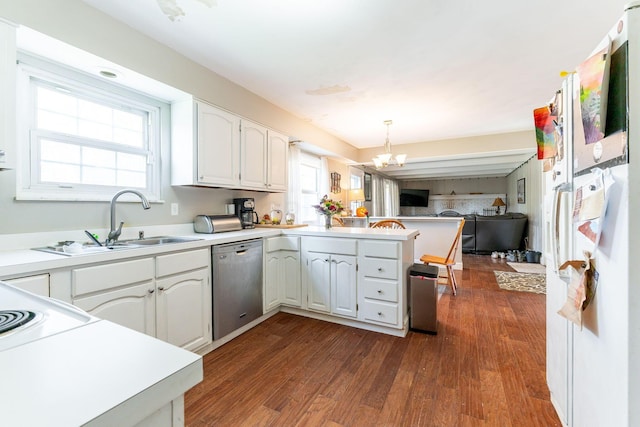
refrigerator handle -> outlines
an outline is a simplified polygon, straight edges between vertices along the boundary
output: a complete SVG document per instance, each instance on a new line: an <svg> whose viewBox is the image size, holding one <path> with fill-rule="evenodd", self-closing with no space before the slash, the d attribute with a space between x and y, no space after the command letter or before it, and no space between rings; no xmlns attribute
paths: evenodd
<svg viewBox="0 0 640 427"><path fill-rule="evenodd" d="M559 270L560 264L567 260L560 257L568 258L567 248L570 242L566 241L566 235L563 235L562 227L569 227L571 219L568 214L566 203L566 193L570 193L572 189L570 184L566 183L554 187L554 195L552 209L551 227L552 251L552 264L554 272L560 276L565 274Z"/></svg>

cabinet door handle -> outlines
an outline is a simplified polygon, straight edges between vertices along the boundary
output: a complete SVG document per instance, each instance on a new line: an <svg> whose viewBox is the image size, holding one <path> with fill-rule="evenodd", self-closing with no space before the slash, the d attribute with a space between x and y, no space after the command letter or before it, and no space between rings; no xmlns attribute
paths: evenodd
<svg viewBox="0 0 640 427"><path fill-rule="evenodd" d="M148 289L148 293L151 294L155 292L155 289Z"/></svg>
<svg viewBox="0 0 640 427"><path fill-rule="evenodd" d="M382 290L378 290L377 292L378 294L382 294L384 292Z"/></svg>
<svg viewBox="0 0 640 427"><path fill-rule="evenodd" d="M329 259L325 259L324 262L329 262Z"/></svg>
<svg viewBox="0 0 640 427"><path fill-rule="evenodd" d="M160 291L164 291L164 287L158 287L159 292Z"/></svg>

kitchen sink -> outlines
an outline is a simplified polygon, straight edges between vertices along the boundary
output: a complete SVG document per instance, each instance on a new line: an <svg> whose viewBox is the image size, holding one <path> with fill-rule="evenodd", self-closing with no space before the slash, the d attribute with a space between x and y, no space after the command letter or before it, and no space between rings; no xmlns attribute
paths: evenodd
<svg viewBox="0 0 640 427"><path fill-rule="evenodd" d="M99 246L91 244L77 244L70 248L72 242L61 242L57 245L53 245L32 249L35 250L67 256L71 256L84 255L139 248L160 245L180 243L202 240L201 238L180 237L166 236L153 237L141 239L135 239L118 241L114 244L109 246Z"/></svg>
<svg viewBox="0 0 640 427"><path fill-rule="evenodd" d="M32 248L34 250L56 254L66 256L73 256L84 255L114 251L125 249L132 249L133 247L125 245L116 245L108 247L93 245L82 245L81 247L71 251L63 245L52 245L44 247L36 248Z"/></svg>
<svg viewBox="0 0 640 427"><path fill-rule="evenodd" d="M119 241L118 240L117 245L123 245L127 247L146 246L159 245L188 242L201 240L203 239L197 238L183 237L161 236L154 237L139 239L135 239Z"/></svg>

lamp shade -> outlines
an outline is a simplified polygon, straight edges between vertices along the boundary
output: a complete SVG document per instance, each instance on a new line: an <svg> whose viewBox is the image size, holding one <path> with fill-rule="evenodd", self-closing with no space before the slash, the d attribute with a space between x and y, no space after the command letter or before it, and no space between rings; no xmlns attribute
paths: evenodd
<svg viewBox="0 0 640 427"><path fill-rule="evenodd" d="M349 197L350 201L364 201L365 199L364 193L363 189L359 188L360 189L354 189L350 190Z"/></svg>
<svg viewBox="0 0 640 427"><path fill-rule="evenodd" d="M499 197L497 197L491 205L497 207L506 206L506 203Z"/></svg>

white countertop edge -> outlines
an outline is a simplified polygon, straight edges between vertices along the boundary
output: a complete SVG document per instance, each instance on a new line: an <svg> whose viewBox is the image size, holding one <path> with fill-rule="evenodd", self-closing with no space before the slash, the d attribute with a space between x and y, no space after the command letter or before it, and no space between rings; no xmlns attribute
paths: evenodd
<svg viewBox="0 0 640 427"><path fill-rule="evenodd" d="M305 235L312 236L335 237L360 238L370 239L391 240L409 240L414 238L420 234L418 229L382 229L355 227L346 227L336 226L326 230L323 226L308 226L308 227L289 229L284 230L283 234L288 235Z"/></svg>
<svg viewBox="0 0 640 427"><path fill-rule="evenodd" d="M405 216L401 217L397 217L400 221L404 222L419 221L423 221L446 222L456 222L461 221L459 220L464 218L462 216L458 217L446 217L424 216L420 217L414 216Z"/></svg>
<svg viewBox="0 0 640 427"><path fill-rule="evenodd" d="M128 249L121 249L110 252L71 256L60 255L28 249L8 250L0 252L0 277L7 277L28 272L45 271L58 268L62 268L148 256L152 256L164 253L208 247L215 244L221 244L246 240L280 235L282 230L260 229L249 229L239 231L211 234L201 234L192 232L177 234L170 231L161 235L168 235L201 239L187 242Z"/></svg>
<svg viewBox="0 0 640 427"><path fill-rule="evenodd" d="M117 406L97 417L86 424L86 426L96 427L100 426L129 425L135 425L159 409L158 404L162 402L168 403L179 397L203 380L203 368L202 359L195 361L174 373L140 393L139 393Z"/></svg>
<svg viewBox="0 0 640 427"><path fill-rule="evenodd" d="M165 404L176 398L201 381L203 377L202 357L162 341L104 320L99 321L0 352L0 366L12 367L3 373L3 386L17 394L10 400L0 401L0 411L3 421L9 425L83 425L87 423L98 425L132 425L132 417L146 417ZM24 387L32 383L35 387Z"/></svg>

